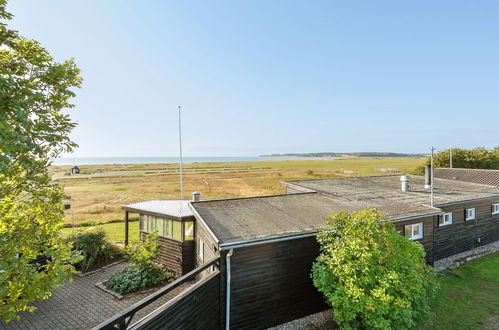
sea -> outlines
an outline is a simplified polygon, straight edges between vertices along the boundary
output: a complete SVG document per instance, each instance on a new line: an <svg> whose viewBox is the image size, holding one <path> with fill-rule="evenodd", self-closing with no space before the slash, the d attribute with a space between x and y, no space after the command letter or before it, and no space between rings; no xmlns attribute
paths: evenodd
<svg viewBox="0 0 499 330"><path fill-rule="evenodd" d="M169 163L179 163L179 157L62 157L52 160L52 165L94 165L117 164L146 164ZM183 162L186 163L221 162L248 162L261 161L284 160L297 160L320 159L328 159L324 157L307 157L285 156L273 157L251 156L236 156L232 157L183 157Z"/></svg>

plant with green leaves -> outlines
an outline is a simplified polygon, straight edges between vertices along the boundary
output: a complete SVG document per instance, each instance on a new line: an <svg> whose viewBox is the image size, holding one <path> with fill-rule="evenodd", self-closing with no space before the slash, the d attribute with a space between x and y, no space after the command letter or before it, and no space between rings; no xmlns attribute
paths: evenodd
<svg viewBox="0 0 499 330"><path fill-rule="evenodd" d="M154 261L158 247L158 235L156 230L154 233L146 235L145 239L140 242L135 242L126 248L127 258L130 260L131 264L119 272L112 275L106 283L106 287L111 290L124 294L140 290L144 290L168 281L172 281L176 278L176 274L166 270L159 264Z"/></svg>
<svg viewBox="0 0 499 330"><path fill-rule="evenodd" d="M425 253L422 245L408 239L396 232L393 222L384 221L384 217L374 209L367 209L356 212L343 212L330 216L326 221L327 229L316 236L321 246L321 252L313 266L312 273L313 283L324 295L333 310L333 319L341 328L350 329L407 329L416 328L431 319L432 313L430 307L437 291L436 273L425 261Z"/></svg>
<svg viewBox="0 0 499 330"><path fill-rule="evenodd" d="M481 147L470 149L452 148L452 164L454 168L486 169L499 169L499 146L492 149L488 149ZM447 149L434 154L434 168L450 168L451 149ZM415 174L420 175L424 174L424 166L422 165L416 168L413 172ZM431 158L429 157L425 160L425 164L431 164Z"/></svg>
<svg viewBox="0 0 499 330"><path fill-rule="evenodd" d="M78 69L73 60L57 63L39 43L19 36L17 32L8 28L6 22L13 17L6 10L6 0L0 0L0 189L0 318L9 321L17 317L17 311L34 310L30 303L48 298L51 290L66 280L74 270L72 264L81 258L72 252L71 246L59 235L63 222L63 189L52 183L47 169L50 159L71 151L77 146L69 139L69 134L75 125L63 111L74 106L69 102L74 95L73 89L80 86L81 80Z"/></svg>
<svg viewBox="0 0 499 330"><path fill-rule="evenodd" d="M142 267L149 265L154 262L154 259L159 246L158 239L158 233L155 229L154 232L149 234L145 235L144 240L133 242L125 248L126 258L132 262L132 263Z"/></svg>
<svg viewBox="0 0 499 330"><path fill-rule="evenodd" d="M101 229L85 231L84 233L71 237L70 240L73 244L73 248L79 252L85 258L76 265L76 268L84 272L91 270L113 260L121 258L123 254L120 249L107 240L107 236L105 231Z"/></svg>

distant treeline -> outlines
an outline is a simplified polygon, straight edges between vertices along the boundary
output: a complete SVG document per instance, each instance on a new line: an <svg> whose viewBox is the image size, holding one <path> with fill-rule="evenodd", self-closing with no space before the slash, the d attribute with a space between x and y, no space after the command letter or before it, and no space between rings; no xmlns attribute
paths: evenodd
<svg viewBox="0 0 499 330"><path fill-rule="evenodd" d="M351 152L347 153L327 152L318 152L316 153L293 153L277 154L263 155L260 157L341 157L345 156L362 157L425 157L429 154L403 153L383 152Z"/></svg>

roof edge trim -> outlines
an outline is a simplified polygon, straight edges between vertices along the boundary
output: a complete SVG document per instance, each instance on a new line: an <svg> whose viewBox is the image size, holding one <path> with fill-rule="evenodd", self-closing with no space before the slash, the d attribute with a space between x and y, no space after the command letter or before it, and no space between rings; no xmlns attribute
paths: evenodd
<svg viewBox="0 0 499 330"><path fill-rule="evenodd" d="M324 229L315 229L317 230L312 230L300 232L283 234L279 235L270 236L262 238L257 238L224 243L219 244L220 246L220 250L224 251L226 250L258 245L290 240L308 237L314 236L320 231L326 230Z"/></svg>
<svg viewBox="0 0 499 330"><path fill-rule="evenodd" d="M191 201L188 205L189 205L189 207L194 214L194 217L204 225L207 229L210 234L214 239L217 243L220 243L220 239L216 236L212 230L198 212L193 205Z"/></svg>
<svg viewBox="0 0 499 330"><path fill-rule="evenodd" d="M434 205L438 207L441 206L445 206L457 204L461 204L466 202L470 202L484 200L490 199L497 198L499 197L499 194L496 194L492 195L480 197L470 199L455 201L445 202L436 204Z"/></svg>

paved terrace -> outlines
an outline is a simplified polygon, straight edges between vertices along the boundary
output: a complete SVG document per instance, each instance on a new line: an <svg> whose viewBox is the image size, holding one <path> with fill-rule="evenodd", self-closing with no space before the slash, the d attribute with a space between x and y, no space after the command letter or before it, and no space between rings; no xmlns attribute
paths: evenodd
<svg viewBox="0 0 499 330"><path fill-rule="evenodd" d="M34 313L26 312L20 313L21 319L6 324L0 320L0 329L24 329L28 330L67 329L89 329L97 325L151 294L154 290L149 290L144 293L132 294L119 300L95 287L95 283L106 280L113 274L127 266L127 263L120 263L84 277L75 276L73 283L65 282L59 290L54 291L52 296L47 300L33 304L38 308ZM187 288L190 284L184 284L137 313L134 317L132 324L145 316Z"/></svg>

